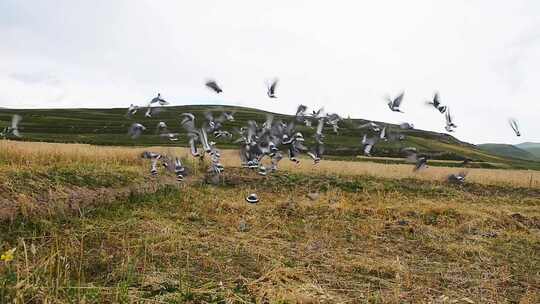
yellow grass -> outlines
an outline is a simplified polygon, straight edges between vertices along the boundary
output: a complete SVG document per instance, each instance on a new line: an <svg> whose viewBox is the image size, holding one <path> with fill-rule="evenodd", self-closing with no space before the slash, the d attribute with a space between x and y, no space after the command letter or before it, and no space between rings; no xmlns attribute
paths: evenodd
<svg viewBox="0 0 540 304"><path fill-rule="evenodd" d="M432 166L420 172L413 172L412 165L398 164L385 164L366 162L355 162L328 160L324 160L319 164L314 166L312 162L306 158L298 166L284 158L279 165L280 169L298 172L318 174L365 175L386 178L413 178L423 180L443 180L450 174L464 170L468 172L467 180L471 182L489 185L506 185L536 188L540 188L540 171L526 170L510 170L471 168L439 167ZM87 163L102 165L135 165L146 166L140 158L140 152L147 150L171 154L187 158L190 152L185 148L145 147L105 147L80 144L64 144L0 141L0 162L12 166L42 166ZM237 150L223 150L222 155L222 163L227 167L238 167L240 163Z"/></svg>
<svg viewBox="0 0 540 304"><path fill-rule="evenodd" d="M240 165L237 150L222 151L227 186L209 186L200 182L201 173L183 183L164 184L165 174L151 179L147 162L139 158L144 149L186 157L189 151L184 148L101 147L84 145L0 141L0 189L19 189L4 173L13 173L19 183L30 184L55 182L51 177L72 178L71 171L62 171L54 176L56 168L81 168L102 179L118 170L128 168L147 189L130 179L124 189L96 189L83 186L72 189L55 188L44 196L37 195L33 202L25 192L16 198L23 215L40 206L59 208L62 203L73 212L59 212L2 222L0 226L0 253L17 247L12 261L0 265L0 302L31 303L453 303L539 303L540 211L536 189L479 186L457 187L436 183L394 180L404 178L440 180L461 168L432 167L414 174L410 165L389 165L365 162L323 161L316 167L306 158L298 167L285 158L279 166L283 170L307 173L299 182L294 176L262 177L251 171L231 168ZM538 188L539 172L513 170L468 169L470 183L499 184ZM319 175L324 182L337 175L346 176L325 189L316 183ZM244 197L254 191L262 201L258 204L247 204ZM39 174L24 175L26 168L43 168ZM385 179L350 178L354 175L371 175ZM349 190L347 182L361 184L360 190ZM0 212L9 204L0 193ZM307 194L313 191L319 193L316 199Z"/></svg>

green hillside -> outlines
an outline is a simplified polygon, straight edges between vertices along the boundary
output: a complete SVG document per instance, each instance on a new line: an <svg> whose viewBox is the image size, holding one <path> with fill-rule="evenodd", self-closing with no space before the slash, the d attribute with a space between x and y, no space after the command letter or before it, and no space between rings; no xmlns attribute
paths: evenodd
<svg viewBox="0 0 540 304"><path fill-rule="evenodd" d="M536 156L525 149L520 148L517 146L506 144L492 144L484 144L478 145L479 148L492 154L510 158L515 158L527 160L537 160Z"/></svg>
<svg viewBox="0 0 540 304"><path fill-rule="evenodd" d="M265 120L267 112L251 108L225 106L193 105L185 106L164 107L162 112L149 119L144 117L144 111L140 110L132 120L125 117L126 108L102 109L0 109L0 126L8 125L12 114L20 114L23 118L20 127L23 136L21 140L36 141L82 143L101 145L135 145L139 146L162 145L169 146L176 145L187 146L187 138L180 126L180 113L189 112L196 114L198 124L202 123L204 111L213 110L216 117L221 109L235 112L235 121L226 123L224 129L231 131L236 127L245 126L248 120L255 120L261 123ZM400 150L404 147L412 146L429 155L434 159L459 161L469 158L482 167L540 168L540 164L516 159L509 159L488 153L471 144L463 142L448 134L419 130L400 130L397 125L381 123L387 126L387 130L391 133L399 132L406 136L404 141L379 142L372 151L373 156L386 157L402 157ZM346 119L340 122L340 135L335 135L330 128L325 130L327 154L334 157L351 157L361 154L361 138L366 131L354 127L368 121L361 119ZM156 135L155 128L159 121L165 121L173 132L181 132L179 142L171 142ZM148 128L139 139L133 140L127 136L128 127L134 122L140 122ZM315 130L304 126L297 127L305 136L308 147L312 142L312 136ZM238 146L227 140L217 140L219 148L234 148ZM288 121L292 119L291 115L274 114L276 119Z"/></svg>
<svg viewBox="0 0 540 304"><path fill-rule="evenodd" d="M525 142L525 143L518 144L516 145L517 147L526 151L532 154L538 158L540 158L540 143L529 142Z"/></svg>

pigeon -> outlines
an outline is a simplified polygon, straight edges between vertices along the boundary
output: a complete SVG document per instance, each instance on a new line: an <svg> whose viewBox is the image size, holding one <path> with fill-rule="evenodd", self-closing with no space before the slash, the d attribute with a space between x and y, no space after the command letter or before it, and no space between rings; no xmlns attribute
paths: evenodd
<svg viewBox="0 0 540 304"><path fill-rule="evenodd" d="M168 132L168 128L165 122L161 121L157 124L156 129L157 133L166 133Z"/></svg>
<svg viewBox="0 0 540 304"><path fill-rule="evenodd" d="M357 127L358 129L362 129L366 128L375 132L379 132L381 130L379 125L375 123L371 122L367 122L369 123L363 124Z"/></svg>
<svg viewBox="0 0 540 304"><path fill-rule="evenodd" d="M153 98L150 102L150 104L158 103L163 106L163 105L167 105L169 104L166 100L162 99L160 93L158 93L156 97Z"/></svg>
<svg viewBox="0 0 540 304"><path fill-rule="evenodd" d="M259 201L259 200L258 196L254 193L251 194L246 197L246 201L249 203L253 203L252 204L260 202Z"/></svg>
<svg viewBox="0 0 540 304"><path fill-rule="evenodd" d="M437 91L434 95L433 100L431 101L426 102L427 104L432 106L436 109L442 114L446 113L447 107L440 104L440 99L439 94Z"/></svg>
<svg viewBox="0 0 540 304"><path fill-rule="evenodd" d="M234 122L235 120L234 116L234 112L229 112L223 111L221 115L220 121L225 121Z"/></svg>
<svg viewBox="0 0 540 304"><path fill-rule="evenodd" d="M205 82L206 87L207 87L212 90L216 93L218 94L224 91L219 87L219 86L215 80L209 80Z"/></svg>
<svg viewBox="0 0 540 304"><path fill-rule="evenodd" d="M273 80L268 87L267 93L268 97L273 98L277 98L276 94L275 96L275 91L279 81L277 78Z"/></svg>
<svg viewBox="0 0 540 304"><path fill-rule="evenodd" d="M406 130L410 130L414 129L414 124L405 122L403 123L401 123L399 127L402 129Z"/></svg>
<svg viewBox="0 0 540 304"><path fill-rule="evenodd" d="M142 133L142 132L146 130L146 127L139 123L133 123L129 129L128 134L132 139L137 139Z"/></svg>
<svg viewBox="0 0 540 304"><path fill-rule="evenodd" d="M449 175L447 179L449 183L456 184L462 184L465 182L465 178L467 174L467 172L463 171L457 174L453 174Z"/></svg>
<svg viewBox="0 0 540 304"><path fill-rule="evenodd" d="M400 110L400 106L402 102L404 96L404 92L401 93L401 94L396 97L397 98L392 99L388 97L385 99L388 101L388 105L391 111L404 113Z"/></svg>
<svg viewBox="0 0 540 304"><path fill-rule="evenodd" d="M446 125L445 127L446 131L451 132L455 131L453 129L458 127L453 123L453 119L450 113L450 109L448 108L445 115L446 121Z"/></svg>
<svg viewBox="0 0 540 304"><path fill-rule="evenodd" d="M5 137L12 135L16 137L21 137L21 135L19 131L19 124L22 119L23 118L19 115L17 114L13 114L11 122L11 126L7 127L4 128L2 132L0 132L0 136Z"/></svg>
<svg viewBox="0 0 540 304"><path fill-rule="evenodd" d="M131 104L128 109L126 115L126 117L130 118L137 113L137 112L139 108L137 105L135 105Z"/></svg>
<svg viewBox="0 0 540 304"><path fill-rule="evenodd" d="M386 127L383 127L383 128L380 133L379 136L380 139L384 141L388 141L388 136L386 132Z"/></svg>
<svg viewBox="0 0 540 304"><path fill-rule="evenodd" d="M364 134L364 135L361 142L363 146L363 152L365 156L371 156L371 151L376 142L376 138L368 138L366 134Z"/></svg>
<svg viewBox="0 0 540 304"><path fill-rule="evenodd" d="M147 110L145 113L145 117L148 118L152 118L152 115L160 113L163 109L164 108L158 107L151 107L151 105L148 105Z"/></svg>
<svg viewBox="0 0 540 304"><path fill-rule="evenodd" d="M222 130L218 130L213 132L214 138L227 138L231 139L233 136L230 132Z"/></svg>
<svg viewBox="0 0 540 304"><path fill-rule="evenodd" d="M176 175L177 181L183 181L186 175L186 170L181 161L179 158L175 158L174 169L174 171Z"/></svg>
<svg viewBox="0 0 540 304"><path fill-rule="evenodd" d="M178 135L179 137L179 133L164 133L160 134L160 137L167 139L170 141L177 141L179 140Z"/></svg>
<svg viewBox="0 0 540 304"><path fill-rule="evenodd" d="M521 136L521 134L519 128L518 123L516 119L510 118L509 121L509 123L514 132L515 132L516 136Z"/></svg>
<svg viewBox="0 0 540 304"><path fill-rule="evenodd" d="M407 155L406 161L410 163L414 163L416 165L413 169L414 172L427 168L427 162L428 158L426 155L422 155L418 154L416 149L408 147L401 150Z"/></svg>

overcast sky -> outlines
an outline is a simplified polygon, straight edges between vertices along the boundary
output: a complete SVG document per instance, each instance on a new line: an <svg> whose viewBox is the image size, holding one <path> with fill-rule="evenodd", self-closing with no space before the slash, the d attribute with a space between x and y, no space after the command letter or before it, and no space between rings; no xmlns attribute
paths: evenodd
<svg viewBox="0 0 540 304"><path fill-rule="evenodd" d="M540 99L537 93L540 81L540 1L476 1L472 0L434 1L280 1L104 1L38 1L0 0L0 107L126 107L133 103L143 105L158 92L174 105L216 103L255 107L282 113L293 113L300 103L341 115L397 123L407 121L422 129L444 132L444 116L423 104L438 89L443 103L449 105L458 127L454 136L473 143L540 141ZM405 114L390 112L384 101L385 95L396 95L403 89L406 93L402 108ZM278 100L266 97L265 81L279 76ZM217 96L202 86L206 78L216 78L225 92ZM518 118L523 134L521 138L515 137L507 122L508 117Z"/></svg>

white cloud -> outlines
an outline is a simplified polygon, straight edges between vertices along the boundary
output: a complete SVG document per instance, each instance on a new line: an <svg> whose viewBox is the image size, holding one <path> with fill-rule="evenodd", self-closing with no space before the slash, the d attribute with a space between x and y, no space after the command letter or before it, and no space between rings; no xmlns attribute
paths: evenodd
<svg viewBox="0 0 540 304"><path fill-rule="evenodd" d="M540 125L536 122L540 107L534 91L540 71L540 26L535 13L540 7L538 1L379 1L375 2L349 1L199 1L195 2L173 1L36 1L28 2L8 0L0 3L0 35L3 39L0 49L0 106L17 107L79 107L127 106L131 103L144 103L158 91L176 104L223 102L291 113L299 103L351 116L391 122L410 121L420 128L443 132L444 118L422 104L436 90L440 91L443 102L449 104L459 127L455 135L462 139L477 142L499 142L540 141ZM405 89L404 114L391 113L386 106L382 97L396 94ZM267 99L263 81L275 76L281 79L277 100ZM201 83L208 77L216 78L225 90L223 96L214 96ZM523 129L523 138L515 138L506 121L509 116L518 117Z"/></svg>

